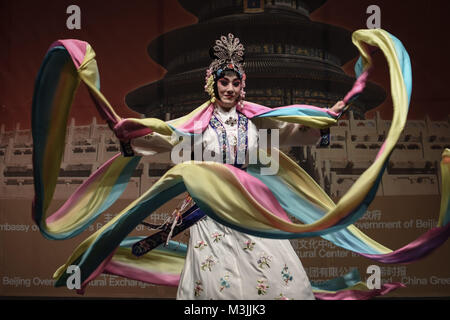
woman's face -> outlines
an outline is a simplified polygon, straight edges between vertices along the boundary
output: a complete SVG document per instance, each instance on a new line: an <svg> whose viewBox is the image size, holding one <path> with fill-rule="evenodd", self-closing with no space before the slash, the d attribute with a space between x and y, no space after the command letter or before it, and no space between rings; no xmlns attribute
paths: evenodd
<svg viewBox="0 0 450 320"><path fill-rule="evenodd" d="M219 96L218 104L222 107L228 109L232 108L235 104L240 94L242 84L240 79L234 74L226 75L222 78L218 80L217 85Z"/></svg>

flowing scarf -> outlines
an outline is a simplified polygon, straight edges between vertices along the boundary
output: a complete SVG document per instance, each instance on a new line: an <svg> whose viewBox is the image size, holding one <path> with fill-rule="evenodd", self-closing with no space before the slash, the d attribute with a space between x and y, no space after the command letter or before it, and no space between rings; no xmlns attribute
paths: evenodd
<svg viewBox="0 0 450 320"><path fill-rule="evenodd" d="M320 236L339 246L379 262L388 263L406 263L422 258L446 241L449 235L450 150L446 148L441 159L442 189L441 207L438 226L401 248L393 251L367 236L352 224L363 215L374 198L390 156L405 125L411 93L411 67L408 54L399 40L383 29L354 31L352 39L361 54L354 68L358 79L344 99L345 104L357 98L364 88L372 65L371 54L376 47L384 54L389 68L393 109L393 117L390 130L373 163L338 202L334 203L323 190L302 168L281 152L277 158L261 153L272 162L277 161L279 169L277 175L265 175L261 173L266 165L250 164L245 172L228 164L189 161L178 164L169 170L150 188L101 228L84 240L61 267L55 272L56 286L65 286L69 275L65 272L70 265L76 265L81 269L82 293L90 281L102 273L109 273L156 284L177 286L185 259L187 249L184 245L171 241L168 247L160 246L139 258L133 256L131 246L140 239L126 237L130 232L159 207L183 192L188 192L203 213L236 230L263 237L284 239ZM139 156L125 157L117 154L95 171L55 213L48 212L56 185L64 147L67 121L72 102L80 81L86 85L98 111L119 139L124 142L147 135L156 136L172 147L179 141L171 135L195 135L194 124L202 123L201 133L205 130L213 114L213 104L209 100L185 116L167 122L154 118L140 119L121 119L100 91L99 74L93 49L88 43L76 40L60 40L52 44L45 57L36 80L32 111L33 156L35 195L33 203L33 218L43 235L50 239L67 239L75 236L84 230L121 195L140 160ZM274 120L296 123L315 128L322 129L335 125L338 115L329 110L307 105L294 105L276 108L269 108L245 101L237 110L250 119L267 118ZM347 275L312 287L318 299L366 299L379 294L384 294L403 285L399 283L385 284L378 290L369 290L353 271ZM289 217L294 217L303 223L293 222Z"/></svg>

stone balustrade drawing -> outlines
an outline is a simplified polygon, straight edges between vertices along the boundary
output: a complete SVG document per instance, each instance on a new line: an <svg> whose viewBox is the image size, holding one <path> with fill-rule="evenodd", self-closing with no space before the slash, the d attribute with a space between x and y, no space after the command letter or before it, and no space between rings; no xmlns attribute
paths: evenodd
<svg viewBox="0 0 450 320"><path fill-rule="evenodd" d="M374 119L364 120L356 120L350 111L348 120L340 120L337 126L331 128L331 142L327 148L319 148L315 146L301 147L301 156L288 152L292 156L308 167L308 171L333 198L339 198L353 185L356 180L373 162L390 128L390 121L381 119L378 113ZM440 160L443 149L450 146L450 130L449 121L432 121L427 117L423 120L409 120L391 157L376 196L405 195L440 195ZM76 125L74 119L71 120L67 130L65 150L55 193L55 198L65 199L77 189L98 167L120 151L120 144L106 124L98 124L95 117L89 125ZM18 123L14 131L6 131L3 124L0 129L0 198L32 198L34 193L33 186L32 157L32 138L30 129L22 129ZM134 173L122 197L132 199L136 198L150 188L166 170L172 166L167 157L153 157L143 157Z"/></svg>

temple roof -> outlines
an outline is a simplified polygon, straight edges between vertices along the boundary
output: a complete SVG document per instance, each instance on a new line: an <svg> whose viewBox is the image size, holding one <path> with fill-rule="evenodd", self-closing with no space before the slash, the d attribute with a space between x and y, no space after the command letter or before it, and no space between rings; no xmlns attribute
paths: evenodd
<svg viewBox="0 0 450 320"><path fill-rule="evenodd" d="M247 75L247 100L272 106L279 106L300 103L313 104L324 107L330 106L343 97L353 84L354 78L346 74L342 69L343 65L357 56L358 50L352 45L351 32L345 29L328 24L310 21L309 14L325 3L325 0L301 0L293 1L265 0L264 10L254 13L245 12L243 0L179 0L181 5L199 18L198 23L184 27L162 34L151 42L147 49L150 57L168 71L163 78L144 85L127 94L126 103L132 109L147 116L163 118L168 114L174 116L188 112L208 99L203 87L205 72L211 61L209 54L209 50L219 36L232 33L241 40L245 47L245 71ZM375 84L369 83L361 96L355 102L354 111L360 118L367 111L379 105L386 97L383 89Z"/></svg>
<svg viewBox="0 0 450 320"><path fill-rule="evenodd" d="M199 22L221 16L238 14L242 12L243 6L243 0L211 0L207 1L203 0L179 0L179 3L187 10L199 18ZM291 0L289 4L279 1L268 1L260 0L266 4L264 4L264 10L269 13L274 13L288 15L298 15L306 17L309 17L309 14L324 4L327 0L303 0L294 2L294 6Z"/></svg>
<svg viewBox="0 0 450 320"><path fill-rule="evenodd" d="M337 57L340 61L340 66L346 63L357 55L357 49L352 45L350 32L342 28L289 16L282 19L275 15L267 13L263 14L238 14L231 16L225 16L171 31L161 35L150 43L148 47L148 55L171 73L170 63L177 60L181 54L185 56L202 48L206 51L204 56L198 56L198 60L193 63L183 63L184 70L175 70L179 73L192 68L209 66L210 58L207 52L214 43L218 36L233 33L247 47L253 44L270 44L297 45L307 48L319 48ZM246 50L246 59L253 55Z"/></svg>

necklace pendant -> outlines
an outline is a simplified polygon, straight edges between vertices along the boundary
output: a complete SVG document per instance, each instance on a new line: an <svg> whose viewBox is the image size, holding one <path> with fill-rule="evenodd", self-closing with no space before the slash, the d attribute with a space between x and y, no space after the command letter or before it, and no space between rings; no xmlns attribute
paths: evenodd
<svg viewBox="0 0 450 320"><path fill-rule="evenodd" d="M231 117L229 117L225 122L225 124L230 125L232 128L237 122L237 120Z"/></svg>

